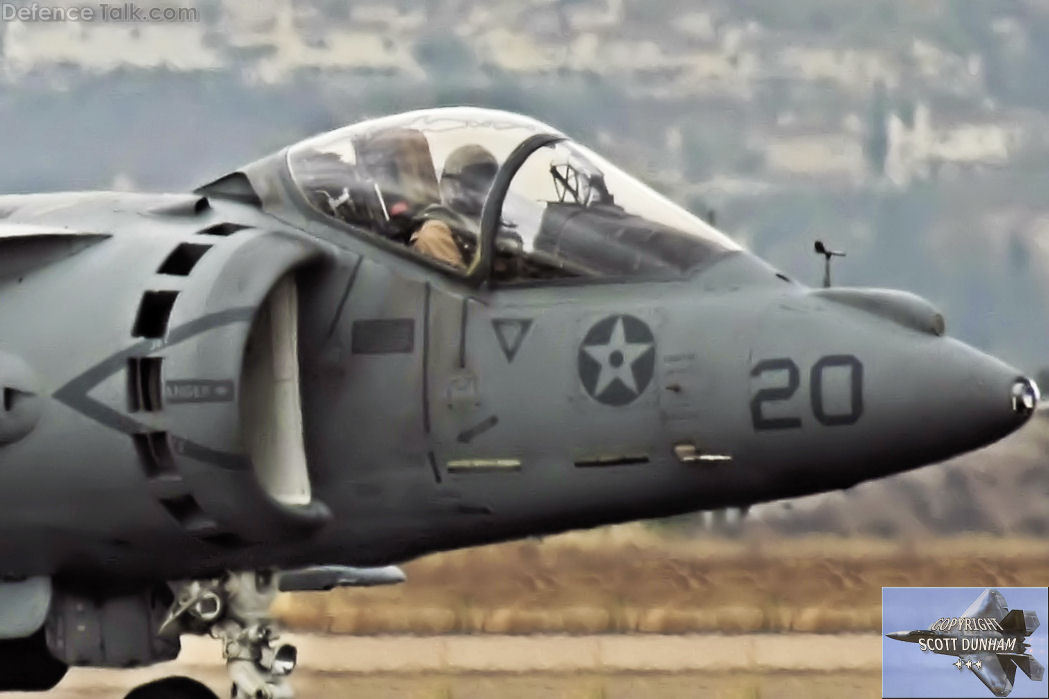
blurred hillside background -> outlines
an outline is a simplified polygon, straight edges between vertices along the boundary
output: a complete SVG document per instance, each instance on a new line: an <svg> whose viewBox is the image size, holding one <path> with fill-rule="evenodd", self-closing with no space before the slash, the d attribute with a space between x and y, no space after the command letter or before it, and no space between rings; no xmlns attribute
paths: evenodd
<svg viewBox="0 0 1049 699"><path fill-rule="evenodd" d="M950 333L1035 373L1049 366L1049 191L1049 3L1033 0L791 0L543 0L486 2L381 0L185 0L199 11L199 21L180 24L0 22L0 192L98 188L181 191L310 134L374 115L436 105L472 104L526 112L594 147L702 216L713 210L724 231L795 278L817 284L822 265L811 249L816 237L849 254L835 264L836 283L904 288L926 296L945 311ZM731 512L659 524L680 531L831 533L883 536L978 532L1043 536L1049 531L1048 423L1037 422L1004 444L949 465L794 503L761 506L739 526Z"/></svg>

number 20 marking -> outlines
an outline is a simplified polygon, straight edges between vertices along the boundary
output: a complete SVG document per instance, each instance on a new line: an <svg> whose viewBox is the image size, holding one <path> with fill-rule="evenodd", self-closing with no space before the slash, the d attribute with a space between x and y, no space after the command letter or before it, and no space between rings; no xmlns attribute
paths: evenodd
<svg viewBox="0 0 1049 699"><path fill-rule="evenodd" d="M863 411L863 365L854 355L827 355L819 359L813 366L810 373L810 396L812 412L818 422L827 426L851 425L858 421ZM787 382L781 386L762 388L755 393L750 403L752 422L755 430L768 430L801 428L802 419L797 416L765 417L764 405L784 402L793 397L800 384L800 372L794 361L789 358L775 358L761 361L751 370L751 377L757 377L769 372L786 372ZM824 371L830 368L845 368L849 370L849 411L845 413L828 413L825 408L823 391Z"/></svg>

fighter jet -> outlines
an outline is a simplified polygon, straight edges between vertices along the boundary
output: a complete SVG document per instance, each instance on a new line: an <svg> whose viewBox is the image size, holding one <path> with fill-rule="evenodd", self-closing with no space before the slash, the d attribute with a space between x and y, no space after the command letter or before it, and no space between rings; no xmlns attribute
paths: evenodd
<svg viewBox="0 0 1049 699"><path fill-rule="evenodd" d="M939 619L926 630L900 631L887 634L891 639L919 644L923 652L957 656L954 666L959 670L966 668L972 671L996 697L1007 697L1013 689L1017 666L1033 681L1041 682L1044 678L1044 667L1027 651L1031 646L1023 641L1038 628L1039 623L1036 612L1016 609L1009 611L1003 594L996 589L987 589L957 618Z"/></svg>
<svg viewBox="0 0 1049 699"><path fill-rule="evenodd" d="M0 196L0 639L0 689L47 690L72 666L133 667L175 658L181 634L209 634L221 638L236 697L290 698L296 651L279 643L267 609L276 592L398 582L404 578L396 564L430 552L623 521L729 507L835 489L938 461L995 441L1026 423L1038 399L1037 385L1014 368L946 335L944 318L930 302L904 291L844 287L811 288L790 278L576 141L537 120L503 112L456 108L414 112L359 123L301 142L183 194L91 192ZM212 697L201 684L171 678L137 688L133 699Z"/></svg>

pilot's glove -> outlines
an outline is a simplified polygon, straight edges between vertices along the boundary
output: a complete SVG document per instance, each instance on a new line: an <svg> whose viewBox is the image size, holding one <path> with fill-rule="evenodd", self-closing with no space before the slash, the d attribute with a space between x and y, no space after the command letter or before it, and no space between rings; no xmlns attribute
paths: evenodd
<svg viewBox="0 0 1049 699"><path fill-rule="evenodd" d="M465 263L461 252L448 225L442 221L435 219L428 219L419 227L411 237L410 246L417 251L441 262L460 268L465 268Z"/></svg>

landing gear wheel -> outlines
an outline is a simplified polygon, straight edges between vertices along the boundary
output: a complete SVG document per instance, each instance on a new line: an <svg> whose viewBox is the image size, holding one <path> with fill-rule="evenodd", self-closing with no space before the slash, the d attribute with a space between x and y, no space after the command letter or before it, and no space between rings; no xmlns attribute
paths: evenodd
<svg viewBox="0 0 1049 699"><path fill-rule="evenodd" d="M44 628L28 638L4 640L0 641L0 657L3 661L0 665L0 691L43 691L51 689L57 685L66 674L68 667L51 655L47 647Z"/></svg>
<svg viewBox="0 0 1049 699"><path fill-rule="evenodd" d="M218 699L216 694L199 682L185 677L170 677L139 686L126 695L126 699Z"/></svg>

